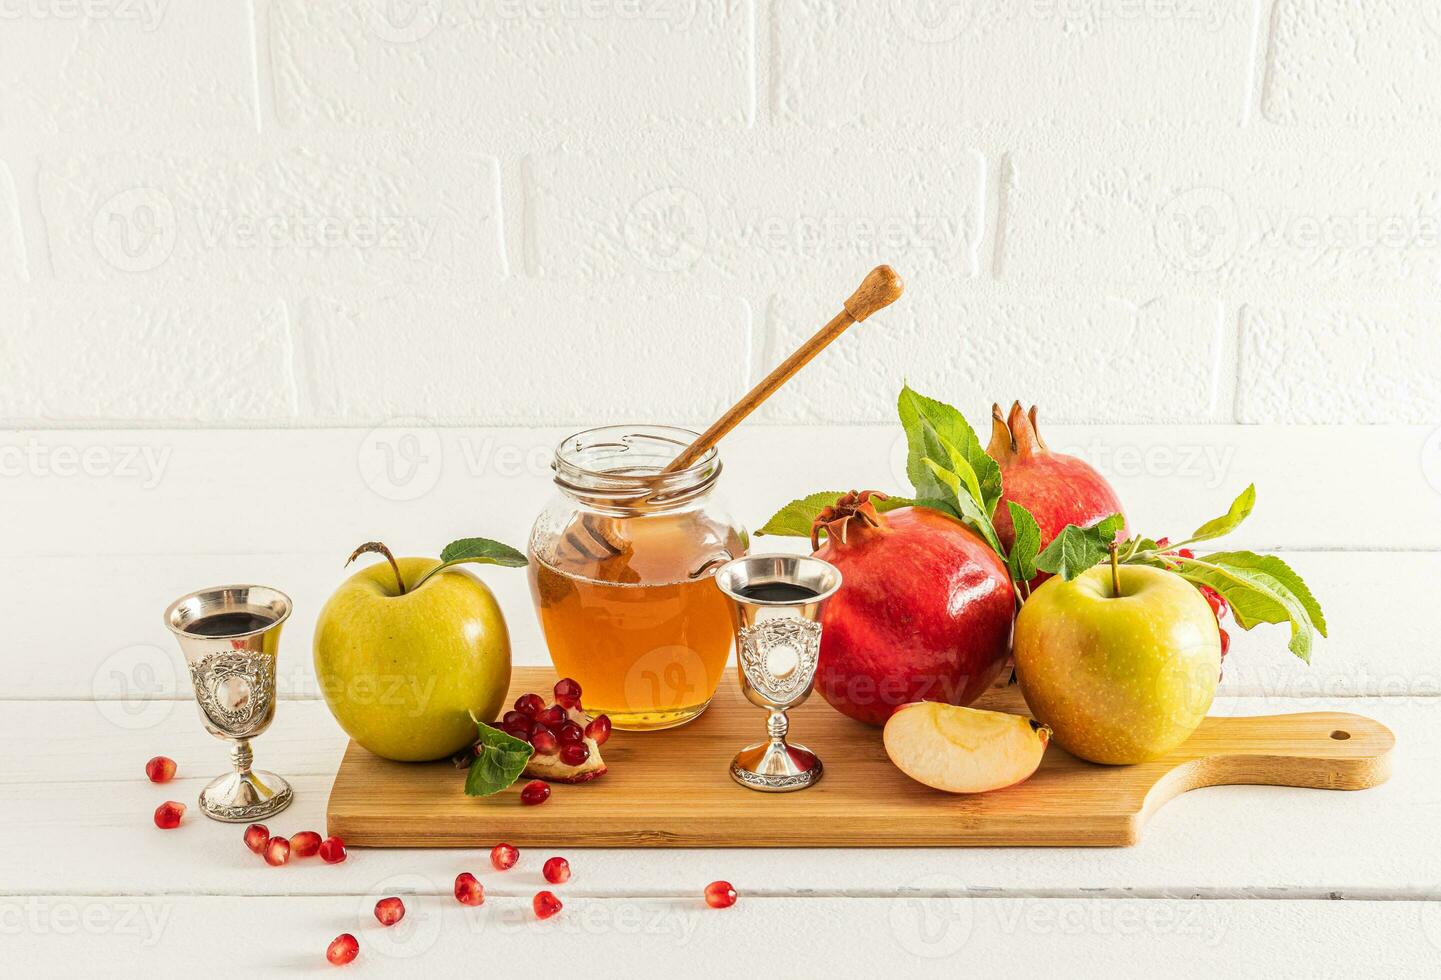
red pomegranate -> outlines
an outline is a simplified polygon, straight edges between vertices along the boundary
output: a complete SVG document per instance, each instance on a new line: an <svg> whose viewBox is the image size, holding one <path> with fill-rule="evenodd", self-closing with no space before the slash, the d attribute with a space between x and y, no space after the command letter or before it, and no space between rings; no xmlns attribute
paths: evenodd
<svg viewBox="0 0 1441 980"><path fill-rule="evenodd" d="M818 516L811 531L815 554L839 567L844 581L825 609L816 687L832 706L850 717L879 726L901 705L923 700L969 705L993 682L1008 658L1016 596L1003 563L978 535L948 515L925 507L905 507L880 515L871 501L886 499L882 493L848 493ZM824 546L818 542L821 527L828 533Z"/></svg>
<svg viewBox="0 0 1441 980"><path fill-rule="evenodd" d="M1095 469L1079 458L1050 451L1038 431L1036 406L1032 406L1028 415L1015 401L1006 421L998 405L993 405L993 433L986 452L1000 464L1004 492L992 519L1000 540L1009 552L1016 536L1006 502L1012 500L1026 507L1038 522L1042 549L1070 523L1085 528L1123 509L1113 488ZM1032 590L1050 576L1041 572L1029 583ZM1124 528L1117 540L1129 535Z"/></svg>

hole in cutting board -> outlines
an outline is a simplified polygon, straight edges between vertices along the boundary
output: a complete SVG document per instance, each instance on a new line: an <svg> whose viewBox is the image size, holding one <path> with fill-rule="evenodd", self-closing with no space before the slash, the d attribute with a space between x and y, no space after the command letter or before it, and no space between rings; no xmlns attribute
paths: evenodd
<svg viewBox="0 0 1441 980"><path fill-rule="evenodd" d="M1335 730L1330 735L1331 738L1335 740L1347 740L1351 737L1350 733L1342 730Z"/></svg>

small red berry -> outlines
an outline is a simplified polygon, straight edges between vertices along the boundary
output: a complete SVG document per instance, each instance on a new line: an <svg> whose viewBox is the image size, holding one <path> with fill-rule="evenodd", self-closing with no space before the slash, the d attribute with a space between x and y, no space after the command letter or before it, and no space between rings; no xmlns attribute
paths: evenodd
<svg viewBox="0 0 1441 980"><path fill-rule="evenodd" d="M247 827L244 833L244 842L251 851L257 854L262 854L270 838L267 826L260 824L252 824Z"/></svg>
<svg viewBox="0 0 1441 980"><path fill-rule="evenodd" d="M332 965L346 965L353 961L359 953L359 943L353 935L347 933L339 936L330 943L326 952L326 958Z"/></svg>
<svg viewBox="0 0 1441 980"><path fill-rule="evenodd" d="M1229 635L1225 629L1219 629L1221 652L1223 658L1227 655L1230 644L1230 639Z"/></svg>
<svg viewBox="0 0 1441 980"><path fill-rule="evenodd" d="M300 858L310 857L318 853L322 840L318 833L311 831L301 831L290 838L291 849L295 857Z"/></svg>
<svg viewBox="0 0 1441 980"><path fill-rule="evenodd" d="M503 871L510 869L517 863L519 856L518 849L507 843L501 843L494 846L490 854L491 863L496 870Z"/></svg>
<svg viewBox="0 0 1441 980"><path fill-rule="evenodd" d="M563 707L579 709L581 705L581 687L576 681L570 678L563 678L554 685L553 692L557 703Z"/></svg>
<svg viewBox="0 0 1441 980"><path fill-rule="evenodd" d="M564 707L557 704L546 708L538 715L536 720L554 732L558 731L566 722L568 718Z"/></svg>
<svg viewBox="0 0 1441 980"><path fill-rule="evenodd" d="M457 901L464 905L471 906L478 906L484 904L484 888L471 872L464 872L457 876L454 886L454 893Z"/></svg>
<svg viewBox="0 0 1441 980"><path fill-rule="evenodd" d="M554 884L563 884L570 879L571 873L568 861L562 857L549 858L543 865L543 875L547 882Z"/></svg>
<svg viewBox="0 0 1441 980"><path fill-rule="evenodd" d="M157 756L150 759L145 766L145 772L150 781L154 783L164 783L170 781L175 775L177 768L175 761L165 756Z"/></svg>
<svg viewBox="0 0 1441 980"><path fill-rule="evenodd" d="M718 880L707 885L704 892L705 900L708 906L719 909L733 906L737 899L737 892L728 881Z"/></svg>
<svg viewBox="0 0 1441 980"><path fill-rule="evenodd" d="M537 693L527 693L519 697L514 704L514 709L529 718L536 718L545 707L543 700Z"/></svg>
<svg viewBox="0 0 1441 980"><path fill-rule="evenodd" d="M346 860L347 852L344 843L340 838L332 836L323 840L319 847L319 855L325 863L331 864L340 863Z"/></svg>
<svg viewBox="0 0 1441 980"><path fill-rule="evenodd" d="M550 918L560 911L563 907L561 902L551 891L542 891L533 896L533 910L537 918L542 920Z"/></svg>
<svg viewBox="0 0 1441 980"><path fill-rule="evenodd" d="M180 825L184 813L186 809L185 805L174 801L166 801L156 808L154 815L154 823L158 828L167 830L174 829Z"/></svg>
<svg viewBox="0 0 1441 980"><path fill-rule="evenodd" d="M560 761L569 766L580 766L588 760L590 753L589 747L583 742L561 744L560 753Z"/></svg>
<svg viewBox="0 0 1441 980"><path fill-rule="evenodd" d="M547 729L542 729L532 735L531 742L536 754L548 756L553 755L559 750L559 744L556 736Z"/></svg>
<svg viewBox="0 0 1441 980"><path fill-rule="evenodd" d="M279 836L274 836L268 841L264 855L265 862L273 866L281 866L288 862L290 855L290 844L287 838Z"/></svg>
<svg viewBox="0 0 1441 980"><path fill-rule="evenodd" d="M540 780L532 780L523 787L521 793L521 800L523 804L531 806L542 804L549 798L551 790L548 784Z"/></svg>
<svg viewBox="0 0 1441 980"><path fill-rule="evenodd" d="M557 733L558 742L563 745L582 742L585 736L583 728L575 722L567 720Z"/></svg>
<svg viewBox="0 0 1441 980"><path fill-rule="evenodd" d="M1194 559L1195 556L1193 550L1186 548L1181 548L1176 553L1178 557L1186 559Z"/></svg>
<svg viewBox="0 0 1441 980"><path fill-rule="evenodd" d="M376 918L383 925L388 927L400 921L404 916L406 911L402 900L397 897L386 897L377 902L374 912Z"/></svg>
<svg viewBox="0 0 1441 980"><path fill-rule="evenodd" d="M585 737L591 739L598 745L604 744L610 736L612 728L611 722L607 715L602 714L597 716L588 723L584 730Z"/></svg>

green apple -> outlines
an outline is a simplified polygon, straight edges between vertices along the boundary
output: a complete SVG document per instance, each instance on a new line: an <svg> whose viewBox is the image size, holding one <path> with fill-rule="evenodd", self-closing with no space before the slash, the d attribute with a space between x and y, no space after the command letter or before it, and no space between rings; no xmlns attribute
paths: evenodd
<svg viewBox="0 0 1441 980"><path fill-rule="evenodd" d="M1132 764L1161 756L1184 742L1202 721L1212 702L1220 674L1221 649L1216 619L1200 592L1180 576L1152 566L1119 566L1119 596L1114 586L1112 566L1105 564L1089 569L1070 582L1056 576L1043 583L1023 605L1015 623L1014 652L1017 674L1026 702L1037 719L1052 729L1056 742L1074 755L1101 764Z"/></svg>
<svg viewBox="0 0 1441 980"><path fill-rule="evenodd" d="M490 589L467 571L453 566L434 572L443 562L434 558L393 558L388 561L357 571L338 588L320 612L313 641L314 665L324 698L337 721L350 737L375 755L398 761L422 761L443 758L471 745L477 737L476 722L496 719L511 681L510 640L503 615Z"/></svg>

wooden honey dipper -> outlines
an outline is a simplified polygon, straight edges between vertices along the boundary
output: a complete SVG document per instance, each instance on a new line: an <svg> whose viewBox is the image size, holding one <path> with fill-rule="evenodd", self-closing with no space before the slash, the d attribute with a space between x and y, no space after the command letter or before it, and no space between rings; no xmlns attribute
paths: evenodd
<svg viewBox="0 0 1441 980"><path fill-rule="evenodd" d="M662 470L660 475L671 474L691 466L818 354L852 325L863 321L892 303L902 295L904 283L889 265L881 265L871 271L836 316L778 366L708 428ZM623 554L626 545L610 519L587 513L563 533L563 541L573 554L597 562Z"/></svg>
<svg viewBox="0 0 1441 980"><path fill-rule="evenodd" d="M888 265L881 265L871 271L836 316L778 366L698 437L661 472L669 474L691 466L809 362L853 324L861 322L892 303L902 295L904 284L898 274Z"/></svg>

